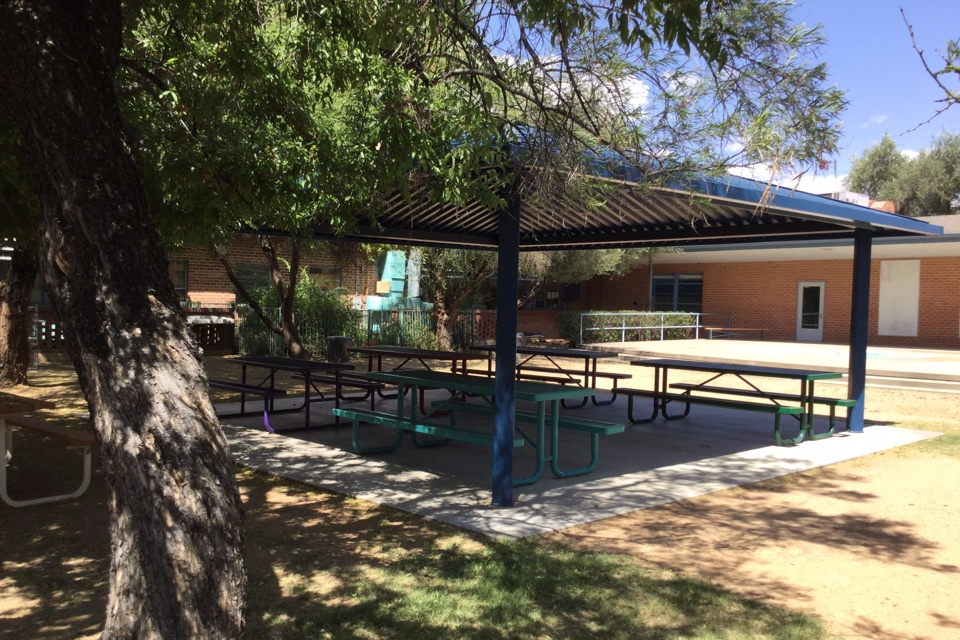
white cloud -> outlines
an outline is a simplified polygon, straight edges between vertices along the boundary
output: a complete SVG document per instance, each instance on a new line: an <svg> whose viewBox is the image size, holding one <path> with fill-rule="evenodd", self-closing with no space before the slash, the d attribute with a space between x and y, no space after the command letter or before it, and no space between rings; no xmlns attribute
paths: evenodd
<svg viewBox="0 0 960 640"><path fill-rule="evenodd" d="M912 150L905 150L900 151L901 155L905 157L910 160L914 160L919 156L919 152Z"/></svg>
<svg viewBox="0 0 960 640"><path fill-rule="evenodd" d="M622 80L619 84L619 88L627 105L630 109L635 110L648 105L649 104L650 86L640 78L634 77Z"/></svg>
<svg viewBox="0 0 960 640"><path fill-rule="evenodd" d="M886 115L876 115L871 117L868 121L861 125L861 128L867 128L871 126L875 126L880 125L886 122L888 118Z"/></svg>
<svg viewBox="0 0 960 640"><path fill-rule="evenodd" d="M731 168L730 173L739 176L765 182L771 182L785 188L815 194L820 194L836 192L845 190L842 183L847 175L819 174L805 173L799 176L794 175L788 176L780 175L771 177L771 168L766 165L754 165L749 167Z"/></svg>

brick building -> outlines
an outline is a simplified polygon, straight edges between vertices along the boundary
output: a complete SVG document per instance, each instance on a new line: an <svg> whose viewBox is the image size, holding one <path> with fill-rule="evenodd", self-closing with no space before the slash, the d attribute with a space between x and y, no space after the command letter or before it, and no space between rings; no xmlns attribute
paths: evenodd
<svg viewBox="0 0 960 640"><path fill-rule="evenodd" d="M734 247L688 247L682 252L656 255L652 269L645 265L622 277L597 277L582 285L580 299L569 303L568 308L582 310L683 310L727 316L732 327L763 328L767 340L845 343L849 340L853 249L851 242L823 241L801 245L785 242ZM944 236L882 239L873 242L870 285L869 344L902 347L960 349L960 215L925 217L928 222L944 227Z"/></svg>
<svg viewBox="0 0 960 640"><path fill-rule="evenodd" d="M223 308L236 301L235 288L226 275L224 268L214 256L211 246L197 246L170 252L170 272L174 284L188 308ZM319 249L301 252L301 266L307 270L309 277L332 288L341 287L350 295L361 297L376 290L376 267L359 255L346 263L342 260L338 261L321 245ZM231 265L243 283L269 285L269 269L257 236L237 236L230 248L228 256ZM280 256L289 261L290 253L288 241L278 237L275 241Z"/></svg>

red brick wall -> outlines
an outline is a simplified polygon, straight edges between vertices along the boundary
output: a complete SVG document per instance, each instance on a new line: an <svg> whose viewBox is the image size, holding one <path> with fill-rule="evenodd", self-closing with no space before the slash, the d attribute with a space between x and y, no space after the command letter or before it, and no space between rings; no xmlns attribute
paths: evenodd
<svg viewBox="0 0 960 640"><path fill-rule="evenodd" d="M702 273L704 281L703 313L731 314L733 327L765 328L769 340L794 341L796 336L797 290L799 281L821 281L825 282L824 301L824 342L844 344L849 340L852 287L852 264L849 260L766 262L707 264L654 265L654 274ZM871 287L868 331L870 344L877 345L925 348L960 348L960 257L942 257L921 259L918 337L878 336L878 313L880 260L874 260L871 269ZM647 309L649 274L645 266L622 277L596 277L582 286L581 300L570 308L604 310Z"/></svg>
<svg viewBox="0 0 960 640"><path fill-rule="evenodd" d="M624 276L602 276L591 279L581 285L581 295L579 300L568 303L567 308L571 310L635 310L644 311L649 308L649 269L645 266L640 266ZM681 272L685 269L676 269L669 272ZM691 272L700 272L695 269Z"/></svg>
<svg viewBox="0 0 960 640"><path fill-rule="evenodd" d="M186 248L178 252L170 251L171 260L184 259L188 261L187 287L188 299L199 306L228 304L235 301L234 287L228 280L223 267L213 255L213 249L208 246ZM351 294L363 294L376 291L376 269L374 265L358 258L355 263L340 266L340 285ZM235 267L240 264L267 264L257 238L253 236L237 236L229 252L230 264ZM318 266L336 266L331 258L322 251L303 251L300 264L305 267ZM289 260L290 253L285 239L276 239L280 255Z"/></svg>
<svg viewBox="0 0 960 640"><path fill-rule="evenodd" d="M522 333L539 334L549 338L555 338L560 337L560 329L558 315L555 310L520 310L518 313L518 332Z"/></svg>

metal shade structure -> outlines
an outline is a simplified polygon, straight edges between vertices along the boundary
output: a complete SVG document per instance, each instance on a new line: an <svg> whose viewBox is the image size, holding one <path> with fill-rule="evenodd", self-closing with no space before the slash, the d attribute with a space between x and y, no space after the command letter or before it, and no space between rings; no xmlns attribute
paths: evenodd
<svg viewBox="0 0 960 640"><path fill-rule="evenodd" d="M605 186L602 201L588 207L558 196L523 197L514 192L506 197L506 206L497 211L474 202L462 207L430 200L430 183L421 181L406 197L398 193L386 201L377 215L359 214L354 229L338 235L329 229L315 228L316 238L344 238L364 242L498 250L497 361L514 362L516 356L518 263L521 251L673 246L834 239L853 239L854 249L850 339L849 396L859 401L848 417L849 430L859 432L863 427L871 247L874 236L942 235L942 228L929 223L739 177L697 177L660 186L645 185L638 173L625 169L614 175L604 166L593 178ZM513 505L513 446L515 387L513 372L504 366L496 371L493 506Z"/></svg>
<svg viewBox="0 0 960 640"><path fill-rule="evenodd" d="M852 238L856 229L869 229L873 236L914 234L939 235L942 229L921 221L734 176L694 178L684 183L671 183L661 187L646 187L643 182L599 176L593 178L606 188L602 203L589 208L569 199L555 196L540 196L522 200L518 247L520 251L767 242L778 240L795 240ZM316 236L349 238L362 241L497 250L500 245L499 212L475 202L462 206L430 201L430 184L421 181L407 197L396 192L376 215L358 213L356 228L338 237L332 230L316 229Z"/></svg>

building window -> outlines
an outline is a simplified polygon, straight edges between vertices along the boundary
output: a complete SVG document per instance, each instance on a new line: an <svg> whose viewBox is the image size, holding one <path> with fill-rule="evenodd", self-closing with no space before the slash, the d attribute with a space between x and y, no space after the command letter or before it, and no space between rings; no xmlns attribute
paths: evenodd
<svg viewBox="0 0 960 640"><path fill-rule="evenodd" d="M703 279L702 274L670 274L668 275L654 275L652 284L651 305L651 311L700 313L702 309Z"/></svg>
<svg viewBox="0 0 960 640"><path fill-rule="evenodd" d="M332 290L340 287L341 283L339 268L335 267L313 266L308 269L308 278L323 289Z"/></svg>
<svg viewBox="0 0 960 640"><path fill-rule="evenodd" d="M169 260L169 276L173 284L174 289L180 302L182 303L188 301L188 264L187 260Z"/></svg>
<svg viewBox="0 0 960 640"><path fill-rule="evenodd" d="M250 293L271 287L271 279L269 266L265 264L241 263L235 267L234 273L243 289Z"/></svg>

